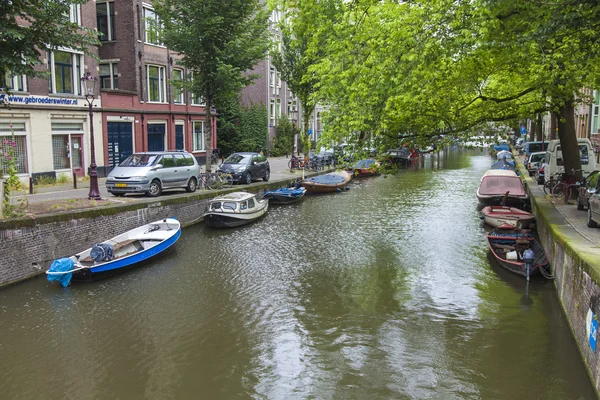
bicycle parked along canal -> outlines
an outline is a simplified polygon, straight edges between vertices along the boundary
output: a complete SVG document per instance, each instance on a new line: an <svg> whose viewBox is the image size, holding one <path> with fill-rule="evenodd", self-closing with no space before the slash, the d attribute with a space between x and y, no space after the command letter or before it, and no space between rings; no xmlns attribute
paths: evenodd
<svg viewBox="0 0 600 400"><path fill-rule="evenodd" d="M231 174L220 173L210 172L201 172L200 175L201 187L207 190L229 188L233 186L233 178Z"/></svg>

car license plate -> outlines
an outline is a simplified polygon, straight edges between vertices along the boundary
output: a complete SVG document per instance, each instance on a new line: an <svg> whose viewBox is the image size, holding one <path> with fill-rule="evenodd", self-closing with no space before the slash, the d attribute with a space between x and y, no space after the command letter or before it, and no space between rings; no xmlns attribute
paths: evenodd
<svg viewBox="0 0 600 400"><path fill-rule="evenodd" d="M127 187L127 184L125 183L115 183L115 187Z"/></svg>

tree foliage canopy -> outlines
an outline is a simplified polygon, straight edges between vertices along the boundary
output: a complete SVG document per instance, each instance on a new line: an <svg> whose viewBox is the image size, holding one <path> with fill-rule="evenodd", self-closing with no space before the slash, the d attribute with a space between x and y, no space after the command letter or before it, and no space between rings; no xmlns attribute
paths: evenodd
<svg viewBox="0 0 600 400"><path fill-rule="evenodd" d="M259 61L264 58L268 49L268 14L258 0L156 0L154 6L163 24L161 37L167 47L180 53L183 57L177 62L192 72L189 79L174 83L202 97L208 111L214 106L218 107L237 95L237 93L254 78L246 73ZM212 135L211 124L207 124L206 136L207 152L212 150Z"/></svg>
<svg viewBox="0 0 600 400"><path fill-rule="evenodd" d="M70 5L85 4L88 0L65 0L59 1L37 0L2 0L0 4L0 77L2 78L8 74L16 75L39 76L41 72L34 70L36 66L42 63L39 51L52 51L59 46L66 47L89 54L89 45L99 44L96 31L84 28L77 24L69 22Z"/></svg>
<svg viewBox="0 0 600 400"><path fill-rule="evenodd" d="M325 31L313 35L327 34L327 42L319 44L323 57L309 67L307 74L316 79L316 90L312 98L322 100L330 107L325 126L325 140L345 140L351 133L369 131L382 142L394 143L403 135L425 144L441 132L463 137L480 132L494 123L507 123L548 111L562 115L563 127L559 126L561 142L575 135L564 115L568 108L579 102L587 100L580 91L584 87L597 87L600 74L600 37L597 33L600 14L600 3L590 0L552 0L517 2L510 0L487 1L419 0L409 2L365 0L346 1L338 0L336 7L343 12ZM565 142L562 149L572 146Z"/></svg>

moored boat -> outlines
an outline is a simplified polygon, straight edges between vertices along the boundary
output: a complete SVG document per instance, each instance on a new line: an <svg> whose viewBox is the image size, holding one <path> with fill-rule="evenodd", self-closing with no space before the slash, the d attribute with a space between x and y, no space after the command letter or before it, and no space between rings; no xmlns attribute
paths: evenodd
<svg viewBox="0 0 600 400"><path fill-rule="evenodd" d="M208 226L220 228L240 226L252 222L265 215L268 209L269 201L268 199L259 200L255 194L246 192L234 192L219 196L211 200L203 217L205 222Z"/></svg>
<svg viewBox="0 0 600 400"><path fill-rule="evenodd" d="M549 263L548 259L542 247L535 239L530 230L524 229L517 229L507 225L502 225L487 234L488 247L500 265L510 271L529 279L530 276L540 273L540 268L546 268Z"/></svg>
<svg viewBox="0 0 600 400"><path fill-rule="evenodd" d="M172 246L179 238L181 234L181 225L177 219L170 217L138 227L100 243L95 244L90 248L72 256L55 260L46 274L49 281L57 280L65 288L73 280L91 281L95 279L139 264L163 252Z"/></svg>
<svg viewBox="0 0 600 400"><path fill-rule="evenodd" d="M339 171L316 176L302 180L302 186L306 188L307 193L325 193L338 192L346 189L348 183L351 179L352 176L346 171Z"/></svg>
<svg viewBox="0 0 600 400"><path fill-rule="evenodd" d="M280 188L272 191L268 191L264 193L264 198L268 199L271 204L288 204L296 202L302 199L306 192L306 188L302 187L296 188Z"/></svg>
<svg viewBox="0 0 600 400"><path fill-rule="evenodd" d="M521 181L512 171L502 170L490 170L500 172L511 173L511 175L484 175L481 180L480 185L477 191L476 195L481 205L502 205L520 207L529 203L529 197Z"/></svg>
<svg viewBox="0 0 600 400"><path fill-rule="evenodd" d="M491 205L483 208L481 212L484 222L494 227L499 227L506 224L514 227L527 228L530 226L534 219L534 215L515 207L496 205Z"/></svg>
<svg viewBox="0 0 600 400"><path fill-rule="evenodd" d="M347 171L351 174L356 178L365 177L371 176L379 174L379 165L376 160L372 159L364 159L358 161L354 166L347 169Z"/></svg>

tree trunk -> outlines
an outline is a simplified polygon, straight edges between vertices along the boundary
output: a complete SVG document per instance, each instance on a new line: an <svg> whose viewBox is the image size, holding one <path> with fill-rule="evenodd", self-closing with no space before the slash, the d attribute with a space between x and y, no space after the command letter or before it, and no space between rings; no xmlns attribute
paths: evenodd
<svg viewBox="0 0 600 400"><path fill-rule="evenodd" d="M557 114L556 114L552 112L550 114L550 140L558 139L557 138Z"/></svg>
<svg viewBox="0 0 600 400"><path fill-rule="evenodd" d="M580 154L576 135L575 124L573 99L569 99L561 107L559 111L560 117L558 121L558 134L560 141L564 166L564 171L569 174L573 174L576 180L580 181L582 177Z"/></svg>
<svg viewBox="0 0 600 400"><path fill-rule="evenodd" d="M540 114L537 115L536 132L536 141L543 141L542 119L542 115Z"/></svg>
<svg viewBox="0 0 600 400"><path fill-rule="evenodd" d="M212 104L212 98L206 95L205 104L205 112L206 116L205 127L205 139L206 147L205 145L206 153L206 172L212 172L212 118L211 112Z"/></svg>
<svg viewBox="0 0 600 400"><path fill-rule="evenodd" d="M533 141L535 140L535 136L536 126L535 121L531 119L530 122L529 137L528 141Z"/></svg>

